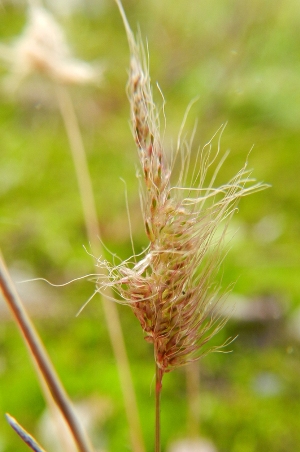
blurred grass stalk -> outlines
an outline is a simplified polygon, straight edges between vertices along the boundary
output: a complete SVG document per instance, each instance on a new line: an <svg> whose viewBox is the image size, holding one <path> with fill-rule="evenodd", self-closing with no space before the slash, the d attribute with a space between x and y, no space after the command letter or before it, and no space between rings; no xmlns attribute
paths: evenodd
<svg viewBox="0 0 300 452"><path fill-rule="evenodd" d="M60 110L68 138L76 173L83 211L85 224L88 238L93 256L96 256L94 264L97 272L99 273L99 269L97 266L97 257L103 256L103 252L100 239L101 236L97 216L95 200L83 142L78 122L71 98L65 86L56 83L56 92ZM115 355L120 380L125 404L125 408L129 426L133 452L145 452L135 392L133 383L120 320L116 304L111 301L114 297L112 289L108 288L107 292L107 300L103 295L103 309L113 350Z"/></svg>
<svg viewBox="0 0 300 452"><path fill-rule="evenodd" d="M87 234L93 256L101 257L102 253L99 228L93 191L84 147L77 119L71 99L65 86L67 84L75 84L79 85L98 82L100 73L91 65L73 57L65 38L63 30L48 11L37 5L30 5L28 17L28 21L22 33L11 46L4 46L3 57L10 68L10 87L16 87L27 77L36 73L41 74L53 82L53 86L56 91L59 107L68 138L76 172ZM144 448L139 419L134 389L121 326L116 305L104 300L104 312L112 345L115 355L125 403L125 408L129 426L133 452L144 452ZM113 297L112 292L108 297Z"/></svg>
<svg viewBox="0 0 300 452"><path fill-rule="evenodd" d="M93 452L93 447L87 435L82 426L79 422L74 411L72 404L53 366L49 356L38 334L27 313L10 277L4 261L0 253L0 286L5 299L10 309L21 332L25 343L30 351L30 355L36 364L43 379L47 385L56 404L66 421L69 427L75 442L80 452Z"/></svg>

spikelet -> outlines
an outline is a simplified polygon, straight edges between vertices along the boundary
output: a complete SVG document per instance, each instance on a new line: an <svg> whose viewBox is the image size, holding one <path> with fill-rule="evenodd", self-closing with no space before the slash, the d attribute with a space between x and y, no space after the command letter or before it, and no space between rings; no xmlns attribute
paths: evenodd
<svg viewBox="0 0 300 452"><path fill-rule="evenodd" d="M199 156L199 169L194 173L191 187L183 187L183 183L187 169L190 149L179 141L177 153L182 155L183 165L178 186L171 185L171 167L164 158L163 145L160 135L158 112L153 100L145 52L140 41L136 42L128 24L121 4L117 1L126 29L131 53L128 92L131 109L132 130L137 147L145 185L142 195L143 214L146 233L150 243L142 258L137 262L137 255L115 267L108 265L110 278L106 284L113 287L120 295L123 303L128 304L141 324L147 341L153 343L155 360L162 374L198 358L209 351L208 347L203 347L222 327L227 320L218 316L218 303L221 298L215 285L214 278L222 259L222 250L227 224L235 210L238 200L243 196L265 188L263 184L254 184L246 165L226 184L217 188L211 187L222 164L222 158L216 165L219 149L213 155L211 142L204 147ZM215 163L216 171L205 189L208 168ZM105 284L99 282L100 290Z"/></svg>

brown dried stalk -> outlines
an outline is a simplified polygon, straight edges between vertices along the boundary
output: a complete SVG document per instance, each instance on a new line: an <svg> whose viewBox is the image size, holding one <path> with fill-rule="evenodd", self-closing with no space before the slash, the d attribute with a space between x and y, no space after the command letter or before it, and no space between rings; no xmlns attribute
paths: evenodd
<svg viewBox="0 0 300 452"><path fill-rule="evenodd" d="M12 427L29 448L36 452L46 452L28 432L16 421L16 419L11 416L7 413L5 414L6 418L11 427Z"/></svg>
<svg viewBox="0 0 300 452"><path fill-rule="evenodd" d="M83 428L77 418L70 400L54 368L46 350L26 311L18 295L9 275L0 253L0 287L6 301L14 316L17 325L21 332L25 342L43 377L49 389L54 400L65 419L69 427L79 451L84 452L93 452L93 447Z"/></svg>

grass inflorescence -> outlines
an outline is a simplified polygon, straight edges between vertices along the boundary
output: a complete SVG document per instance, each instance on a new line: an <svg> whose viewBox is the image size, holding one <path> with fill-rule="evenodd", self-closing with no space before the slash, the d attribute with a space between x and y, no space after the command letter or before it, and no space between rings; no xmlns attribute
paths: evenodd
<svg viewBox="0 0 300 452"><path fill-rule="evenodd" d="M144 184L141 194L145 230L149 240L149 245L143 256L135 256L116 266L109 266L110 274L109 282L104 284L111 286L118 292L124 302L130 306L142 327L147 341L153 343L155 360L162 374L196 359L209 350L203 347L220 329L227 320L218 315L218 302L222 297L213 281L222 259L222 247L228 223L241 197L265 188L265 184L255 183L246 164L227 184L214 188L213 184L225 158L219 158L220 142L214 153L211 141L200 151L197 160L197 166L192 175L190 187L186 185L191 149L179 139L173 162L169 164L165 156L164 145L160 135L159 110L154 103L146 55L141 39L135 40L120 4L131 52L128 91L131 110L131 121L133 134L138 150ZM176 184L172 184L172 173L174 162L180 154L182 161L182 169ZM210 180L207 175L209 169L214 163L216 168Z"/></svg>

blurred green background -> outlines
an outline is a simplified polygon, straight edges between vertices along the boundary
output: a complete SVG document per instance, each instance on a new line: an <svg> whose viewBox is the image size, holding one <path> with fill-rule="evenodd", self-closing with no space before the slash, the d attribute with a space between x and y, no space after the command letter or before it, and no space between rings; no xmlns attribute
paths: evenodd
<svg viewBox="0 0 300 452"><path fill-rule="evenodd" d="M142 35L148 42L154 96L161 105L161 96L155 86L157 81L166 99L166 119L165 147L168 152L175 146L180 125L188 103L199 96L190 113L185 130L189 136L197 118L198 124L194 142L195 151L209 140L222 123L228 122L221 140L221 151L231 150L220 176L224 182L242 166L251 148L249 163L255 177L271 184L271 188L242 200L233 222L234 239L222 270L222 286L236 282L229 302L238 309L217 339L218 343L230 336L239 336L230 347L234 353L209 355L200 362L200 435L212 440L218 452L300 451L300 289L299 154L300 132L300 5L298 0L213 0L209 2L201 0L123 0L132 29L140 27ZM38 277L60 284L93 272L92 262L84 247L88 247L78 189L66 136L51 85L43 80L27 80L12 97L0 89L0 227L1 249L16 281ZM87 61L99 60L107 68L99 88L75 87L70 89L84 138L96 200L103 241L109 249L123 258L130 257L131 248L122 178L126 180L136 251L147 245L140 212L136 170L138 160L129 125L129 107L125 92L129 52L121 19L113 0L65 3L64 11L55 11L76 56ZM117 372L99 299L95 297L79 317L75 317L78 310L94 291L94 284L87 279L58 289L41 282L17 284L68 392L74 401L88 400L95 409L94 440L100 450L115 452L131 450ZM9 313L1 300L0 321L0 452L27 451L4 420L4 413L9 412L42 440L38 428L45 404L24 345ZM147 451L153 450L154 402L152 347L145 342L139 325L129 308L119 307L138 400ZM164 452L174 440L188 436L185 370L179 370L165 376L162 404L162 438ZM1 1L0 40L7 45L21 32L26 21L26 5ZM7 74L3 65L0 70L3 81Z"/></svg>

